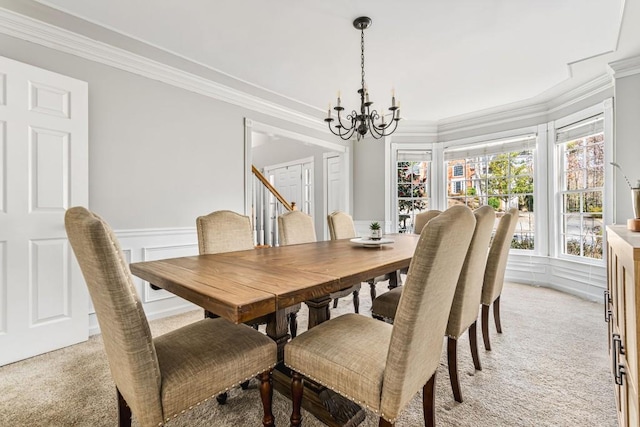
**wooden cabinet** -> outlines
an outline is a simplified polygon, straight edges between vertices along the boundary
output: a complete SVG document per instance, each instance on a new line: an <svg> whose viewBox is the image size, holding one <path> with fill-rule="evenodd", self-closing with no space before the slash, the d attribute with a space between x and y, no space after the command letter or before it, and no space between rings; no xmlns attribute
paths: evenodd
<svg viewBox="0 0 640 427"><path fill-rule="evenodd" d="M639 409L640 405L638 385L640 369L638 355L638 348L640 324L640 233L630 231L624 226L607 226L607 289L605 293L604 317L608 324L608 340L612 379L615 385L616 402L618 413L619 425L635 427L640 425Z"/></svg>

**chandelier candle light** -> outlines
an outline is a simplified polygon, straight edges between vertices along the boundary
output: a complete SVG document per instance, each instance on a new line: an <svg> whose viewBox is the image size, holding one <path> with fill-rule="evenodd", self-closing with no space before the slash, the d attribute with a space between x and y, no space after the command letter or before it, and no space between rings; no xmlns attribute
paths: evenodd
<svg viewBox="0 0 640 427"><path fill-rule="evenodd" d="M337 124L331 125L335 121L332 117L331 105L329 105L327 117L324 120L333 134L341 137L342 139L348 140L356 133L357 140L361 140L369 133L373 138L378 139L390 135L396 130L400 116L400 104L396 102L394 90L392 92L391 107L387 108L391 112L391 116L387 124L384 114L370 108L373 103L369 98L369 94L365 82L364 59L364 30L371 26L372 20L367 17L359 17L353 21L353 26L361 31L361 86L358 90L361 102L360 107L360 114L355 109L348 115L344 121L341 115L344 108L341 104L340 91L338 93L336 106L332 109L337 112Z"/></svg>

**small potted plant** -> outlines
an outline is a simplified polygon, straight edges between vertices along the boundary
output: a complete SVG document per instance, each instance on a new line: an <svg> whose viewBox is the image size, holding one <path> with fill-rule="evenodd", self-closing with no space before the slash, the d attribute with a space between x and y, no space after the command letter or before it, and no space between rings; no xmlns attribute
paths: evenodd
<svg viewBox="0 0 640 427"><path fill-rule="evenodd" d="M369 227L371 232L370 236L372 240L380 240L382 236L382 232L381 227L379 222L372 222Z"/></svg>

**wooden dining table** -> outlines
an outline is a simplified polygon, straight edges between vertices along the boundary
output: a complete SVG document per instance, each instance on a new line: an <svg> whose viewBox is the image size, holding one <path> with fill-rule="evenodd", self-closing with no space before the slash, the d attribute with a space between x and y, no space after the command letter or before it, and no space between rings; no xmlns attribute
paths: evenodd
<svg viewBox="0 0 640 427"><path fill-rule="evenodd" d="M278 361L283 362L284 347L290 339L285 308L303 302L309 307L308 329L330 318L330 293L345 289L374 277L393 272L390 288L398 284L399 270L408 267L420 236L412 234L393 234L384 236L394 241L377 247L363 246L346 239L234 252L193 256L134 263L130 265L131 272L156 287L162 288L234 323L244 323L263 316L267 317L266 333L278 344ZM364 419L364 409L313 382L307 381L303 401L304 407L329 426L356 425ZM287 368L281 362L274 372L275 388L286 395L290 395L290 381Z"/></svg>

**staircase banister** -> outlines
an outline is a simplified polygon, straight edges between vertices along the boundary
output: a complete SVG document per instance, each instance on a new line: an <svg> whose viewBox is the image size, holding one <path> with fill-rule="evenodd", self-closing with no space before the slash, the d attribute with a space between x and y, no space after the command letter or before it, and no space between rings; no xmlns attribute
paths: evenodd
<svg viewBox="0 0 640 427"><path fill-rule="evenodd" d="M258 179L276 198L283 206L283 207L289 211L294 211L294 203L287 202L284 198L277 190L256 167L252 164L252 172Z"/></svg>

